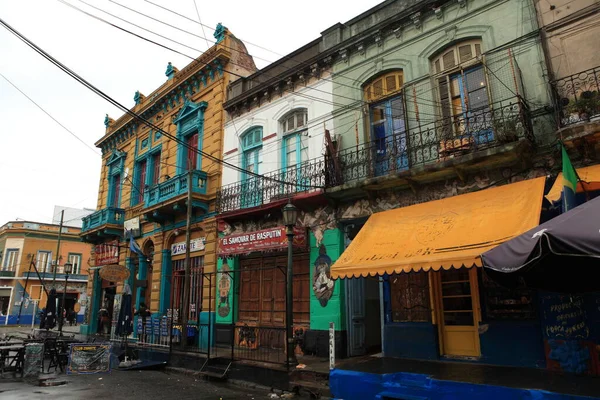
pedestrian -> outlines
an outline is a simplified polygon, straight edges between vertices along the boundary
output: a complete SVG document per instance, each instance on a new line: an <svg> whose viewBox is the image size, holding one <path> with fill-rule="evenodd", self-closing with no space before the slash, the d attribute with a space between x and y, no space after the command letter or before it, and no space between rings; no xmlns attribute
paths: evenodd
<svg viewBox="0 0 600 400"><path fill-rule="evenodd" d="M99 311L99 333L106 334L104 335L108 334L110 327L110 323L109 314L107 309L104 305Z"/></svg>
<svg viewBox="0 0 600 400"><path fill-rule="evenodd" d="M42 308L39 313L40 323L40 329L44 329L45 328L46 318L46 308Z"/></svg>

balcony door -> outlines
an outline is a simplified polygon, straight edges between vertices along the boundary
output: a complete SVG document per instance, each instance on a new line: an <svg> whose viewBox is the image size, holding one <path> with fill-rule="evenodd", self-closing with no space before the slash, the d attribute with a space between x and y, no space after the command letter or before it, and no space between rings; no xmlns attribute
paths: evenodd
<svg viewBox="0 0 600 400"><path fill-rule="evenodd" d="M396 97L371 105L370 110L371 130L371 134L375 144L373 149L375 162L374 168L376 176L382 176L397 171L405 170L409 167L408 159L405 114L403 100L401 96Z"/></svg>
<svg viewBox="0 0 600 400"><path fill-rule="evenodd" d="M255 175L260 173L259 165L262 146L262 127L254 127L243 134L241 139L242 149L242 166L243 170L241 183L242 187L240 194L240 206L243 208L255 207L262 203L262 180Z"/></svg>

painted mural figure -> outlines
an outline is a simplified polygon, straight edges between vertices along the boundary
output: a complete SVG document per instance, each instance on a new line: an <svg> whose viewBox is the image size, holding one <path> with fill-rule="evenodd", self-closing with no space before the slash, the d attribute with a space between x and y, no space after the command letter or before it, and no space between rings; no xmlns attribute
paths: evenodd
<svg viewBox="0 0 600 400"><path fill-rule="evenodd" d="M229 295L231 288L231 278L229 274L230 269L226 261L223 261L223 263L219 277L218 287L219 295L219 299L218 310L219 316L223 317L227 317L230 312L229 299Z"/></svg>
<svg viewBox="0 0 600 400"><path fill-rule="evenodd" d="M324 245L321 245L319 249L319 255L315 261L314 266L315 267L313 281L313 290L316 297L320 303L324 308L327 304L333 293L335 281L331 279L330 273L330 269L332 261L330 257L326 253L326 249Z"/></svg>

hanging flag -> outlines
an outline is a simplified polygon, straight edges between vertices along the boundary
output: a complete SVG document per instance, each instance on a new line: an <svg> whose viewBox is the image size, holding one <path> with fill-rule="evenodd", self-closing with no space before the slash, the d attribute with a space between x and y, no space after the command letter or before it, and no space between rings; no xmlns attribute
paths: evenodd
<svg viewBox="0 0 600 400"><path fill-rule="evenodd" d="M577 189L578 179L576 170L573 167L570 160L565 147L561 143L562 153L562 161L563 167L562 171L563 177L563 191L562 195L563 199L563 213L575 207L576 205L575 197Z"/></svg>
<svg viewBox="0 0 600 400"><path fill-rule="evenodd" d="M141 249L134 240L132 230L128 230L127 233L130 243L129 247L131 252L138 254L140 256L145 257L145 256Z"/></svg>

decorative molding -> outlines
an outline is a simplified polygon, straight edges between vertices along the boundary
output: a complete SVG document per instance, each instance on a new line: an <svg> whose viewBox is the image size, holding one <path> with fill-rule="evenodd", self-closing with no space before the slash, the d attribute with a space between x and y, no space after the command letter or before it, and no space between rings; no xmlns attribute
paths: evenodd
<svg viewBox="0 0 600 400"><path fill-rule="evenodd" d="M378 46L382 46L383 44L383 38L382 31L380 30L376 32L373 37L375 42L377 45Z"/></svg>
<svg viewBox="0 0 600 400"><path fill-rule="evenodd" d="M232 149L224 153L224 156L226 156L234 153L238 151L238 148L233 148L235 149Z"/></svg>
<svg viewBox="0 0 600 400"><path fill-rule="evenodd" d="M459 3L460 8L464 8L466 6L467 2L467 0L457 0L458 5Z"/></svg>
<svg viewBox="0 0 600 400"><path fill-rule="evenodd" d="M227 33L227 28L224 26L219 22L217 25L213 35L216 40L216 44L220 43L225 37L226 31Z"/></svg>
<svg viewBox="0 0 600 400"><path fill-rule="evenodd" d="M138 91L140 90L136 91L133 99L136 105L137 105L141 104L144 100L146 96L145 96Z"/></svg>
<svg viewBox="0 0 600 400"><path fill-rule="evenodd" d="M266 141L277 136L277 133L273 133L267 136L263 137L262 141Z"/></svg>
<svg viewBox="0 0 600 400"><path fill-rule="evenodd" d="M402 26L398 26L392 31L397 39L401 39L403 31L403 30Z"/></svg>
<svg viewBox="0 0 600 400"><path fill-rule="evenodd" d="M366 47L364 43L359 43L357 46L357 50L360 55L364 55L366 52Z"/></svg>
<svg viewBox="0 0 600 400"><path fill-rule="evenodd" d="M421 16L421 12L418 12L410 16L414 26L416 29L420 29L422 25Z"/></svg>
<svg viewBox="0 0 600 400"><path fill-rule="evenodd" d="M437 7L439 8L434 8L434 13L438 20L439 19L443 19L443 11L441 7Z"/></svg>
<svg viewBox="0 0 600 400"><path fill-rule="evenodd" d="M339 51L340 61L347 63L348 61L348 51L347 49L343 49Z"/></svg>
<svg viewBox="0 0 600 400"><path fill-rule="evenodd" d="M453 26L447 27L445 30L446 37L448 42L450 42L454 40L456 36L457 31L457 27L455 25Z"/></svg>
<svg viewBox="0 0 600 400"><path fill-rule="evenodd" d="M169 80L172 79L175 74L179 71L176 67L173 66L171 62L168 62L167 68L166 69L165 74Z"/></svg>

